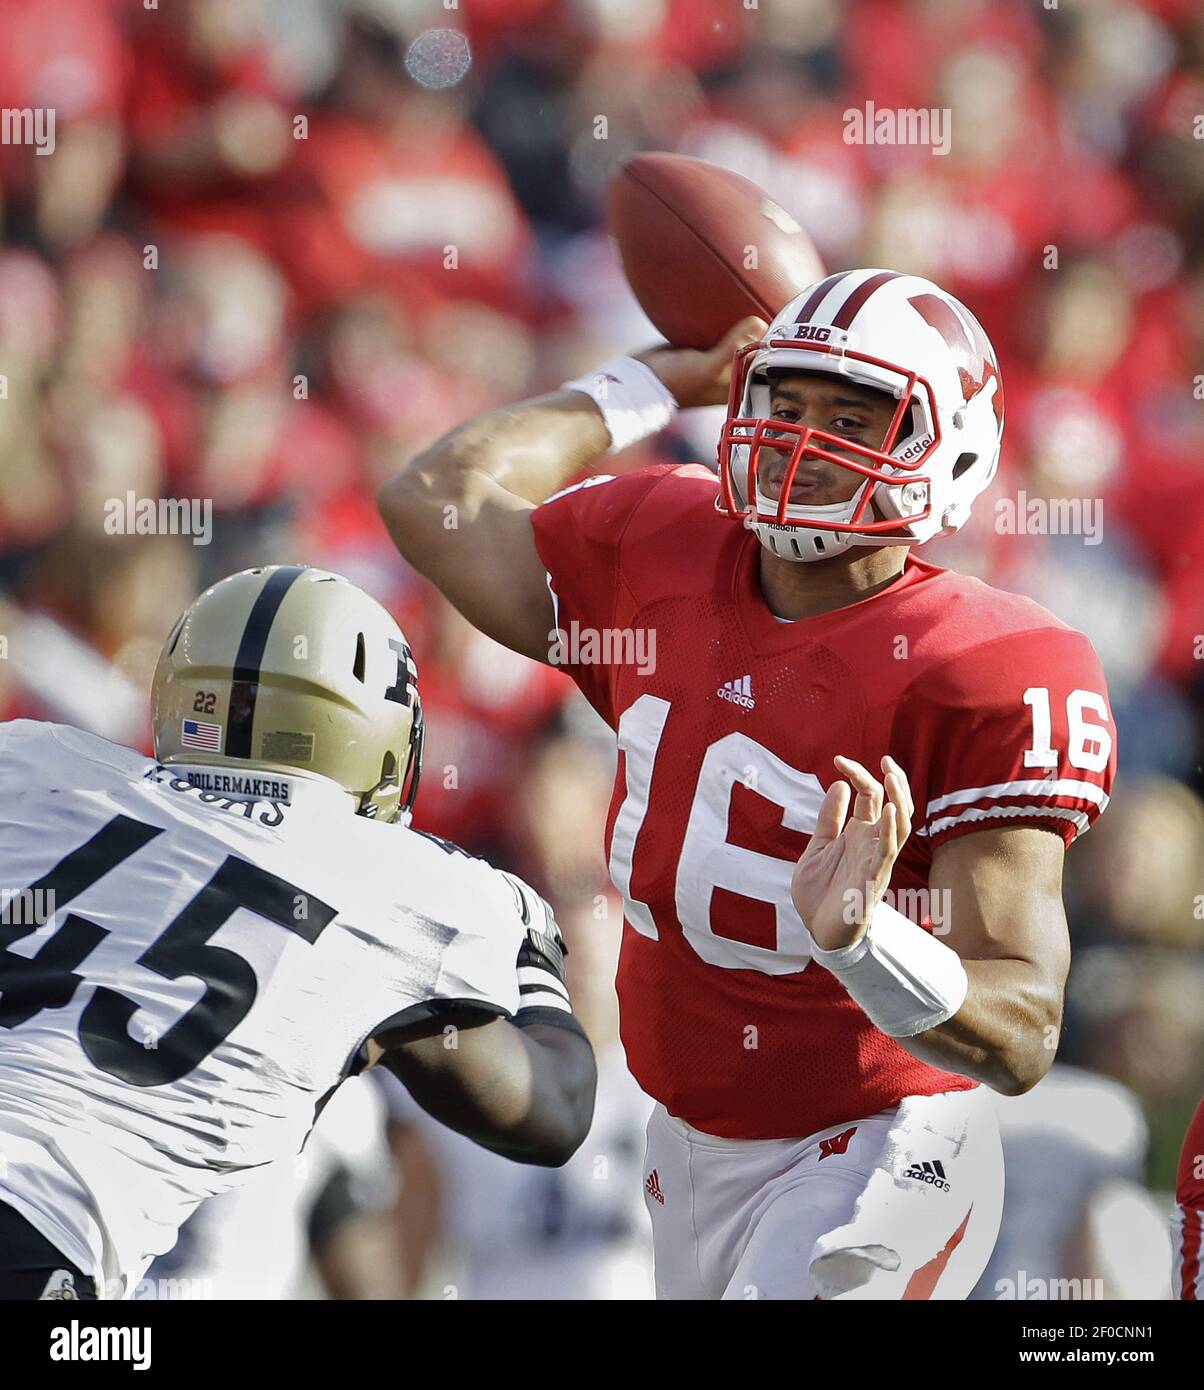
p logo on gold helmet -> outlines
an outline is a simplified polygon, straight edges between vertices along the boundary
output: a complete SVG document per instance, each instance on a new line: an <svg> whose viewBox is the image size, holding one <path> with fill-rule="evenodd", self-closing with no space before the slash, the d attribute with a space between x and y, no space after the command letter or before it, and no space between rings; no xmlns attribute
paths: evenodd
<svg viewBox="0 0 1204 1390"><path fill-rule="evenodd" d="M414 803L421 765L423 721L416 671L404 633L381 605L340 575L300 564L248 569L208 588L177 621L160 656L153 682L153 728L155 752L160 762L247 768L328 779L354 796L358 813L388 822L408 814Z"/></svg>

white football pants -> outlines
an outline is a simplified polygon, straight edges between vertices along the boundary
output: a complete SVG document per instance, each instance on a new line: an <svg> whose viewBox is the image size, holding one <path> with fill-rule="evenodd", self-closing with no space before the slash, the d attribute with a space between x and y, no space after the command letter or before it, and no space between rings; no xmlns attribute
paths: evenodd
<svg viewBox="0 0 1204 1390"><path fill-rule="evenodd" d="M965 1299L985 1268L997 1238L1003 1202L1003 1159L994 1106L984 1087L926 1097L907 1097L896 1107L795 1140L731 1140L708 1135L676 1119L658 1104L648 1125L644 1191L653 1226L657 1296L666 1299Z"/></svg>

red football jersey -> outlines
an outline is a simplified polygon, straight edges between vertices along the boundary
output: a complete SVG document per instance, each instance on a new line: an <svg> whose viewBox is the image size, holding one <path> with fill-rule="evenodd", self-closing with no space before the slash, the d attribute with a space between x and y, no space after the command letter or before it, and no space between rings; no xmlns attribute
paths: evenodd
<svg viewBox="0 0 1204 1390"><path fill-rule="evenodd" d="M759 590L757 536L715 512L716 477L701 467L661 466L559 493L532 513L536 540L555 597L564 664L590 702L617 732L621 757L605 835L610 873L624 901L625 927L617 982L623 1039L633 1075L672 1114L709 1133L732 1138L798 1137L879 1111L910 1095L969 1088L974 1082L923 1063L876 1029L831 973L810 964L809 937L791 902L790 880L841 753L876 771L888 751L909 775L916 806L913 829L893 876L894 906L919 920L934 848L953 837L1006 824L1048 826L1070 842L1104 809L1114 769L1114 734L1101 667L1089 641L1028 600L909 557L900 579L876 596L797 623L776 620Z"/></svg>
<svg viewBox="0 0 1204 1390"><path fill-rule="evenodd" d="M1204 1100L1202 1100L1189 1127L1182 1146L1176 1184L1176 1204L1172 1219L1173 1245L1173 1296L1188 1301L1204 1300Z"/></svg>

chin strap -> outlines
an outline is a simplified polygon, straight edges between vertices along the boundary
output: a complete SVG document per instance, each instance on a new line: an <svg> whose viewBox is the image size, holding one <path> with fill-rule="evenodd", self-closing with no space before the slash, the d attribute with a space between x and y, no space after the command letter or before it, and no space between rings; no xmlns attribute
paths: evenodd
<svg viewBox="0 0 1204 1390"><path fill-rule="evenodd" d="M804 505L788 503L786 509L786 521L807 522L812 520L843 523L851 521L870 481L867 478L852 497L842 502L810 507ZM758 512L776 511L778 503L757 489L756 498ZM831 533L837 536L841 533Z"/></svg>
<svg viewBox="0 0 1204 1390"><path fill-rule="evenodd" d="M797 562L821 560L841 552L858 543L858 533L832 531L807 525L808 520L847 523L851 521L870 482L867 478L852 497L843 502L809 507L798 504L787 504L785 524L758 519L749 522L764 546L779 557ZM756 506L759 512L776 510L777 503L757 489Z"/></svg>

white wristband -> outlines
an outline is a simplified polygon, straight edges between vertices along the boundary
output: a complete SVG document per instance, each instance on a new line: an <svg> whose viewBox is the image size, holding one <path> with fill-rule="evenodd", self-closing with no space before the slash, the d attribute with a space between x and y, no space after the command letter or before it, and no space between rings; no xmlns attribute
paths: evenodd
<svg viewBox="0 0 1204 1390"><path fill-rule="evenodd" d="M958 954L894 909L880 902L864 935L852 945L831 951L812 946L812 958L833 973L880 1031L894 1037L910 1037L945 1022L959 1010L968 992L968 976Z"/></svg>
<svg viewBox="0 0 1204 1390"><path fill-rule="evenodd" d="M607 362L588 375L563 383L562 389L579 391L591 397L602 414L612 440L609 453L616 453L645 438L657 433L668 425L678 407L674 397L650 368L632 357L620 357Z"/></svg>

